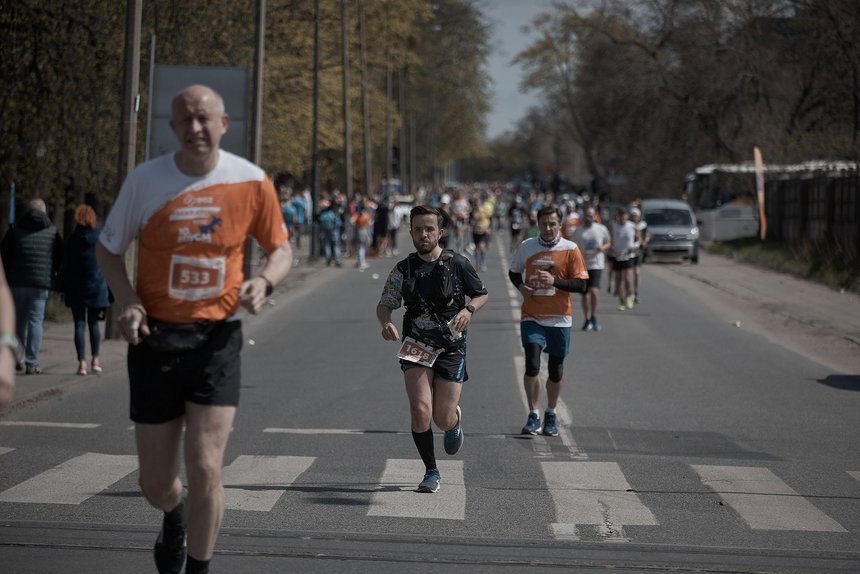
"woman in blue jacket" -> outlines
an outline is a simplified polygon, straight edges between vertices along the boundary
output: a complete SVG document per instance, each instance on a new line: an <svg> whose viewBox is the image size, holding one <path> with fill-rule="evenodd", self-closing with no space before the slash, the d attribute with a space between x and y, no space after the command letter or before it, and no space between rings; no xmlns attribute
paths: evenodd
<svg viewBox="0 0 860 574"><path fill-rule="evenodd" d="M85 334L88 326L92 356L92 371L98 373L102 371L99 361L100 333L99 320L104 318L105 311L110 305L108 288L105 280L96 262L95 249L100 232L96 227L97 218L92 208L87 205L81 205L75 209L74 217L76 227L66 241L63 271L63 285L66 306L72 309L75 330L74 339L79 364L77 374L87 375Z"/></svg>

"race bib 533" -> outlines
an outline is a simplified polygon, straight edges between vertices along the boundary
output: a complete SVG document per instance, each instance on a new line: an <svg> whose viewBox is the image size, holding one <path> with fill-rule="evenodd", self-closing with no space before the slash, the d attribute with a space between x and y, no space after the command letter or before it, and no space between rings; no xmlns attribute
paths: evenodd
<svg viewBox="0 0 860 574"><path fill-rule="evenodd" d="M198 258L173 255L171 261L169 280L169 294L171 298L190 301L205 299L217 296L223 288L226 271L226 258L222 257L210 258Z"/></svg>

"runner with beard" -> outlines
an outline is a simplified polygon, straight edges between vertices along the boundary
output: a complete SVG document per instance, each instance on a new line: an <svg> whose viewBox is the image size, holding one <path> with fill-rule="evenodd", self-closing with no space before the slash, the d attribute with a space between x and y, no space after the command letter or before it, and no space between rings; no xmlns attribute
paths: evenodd
<svg viewBox="0 0 860 574"><path fill-rule="evenodd" d="M436 209L425 206L417 206L410 211L410 232L416 251L397 264L386 281L376 313L382 328L382 339L401 342L399 357L410 405L412 436L426 470L417 492L435 492L439 490L441 477L436 462L431 421L444 431L444 445L447 455L457 454L463 442L459 401L463 383L467 380L466 357L467 330L473 316L488 300L487 290L467 258L438 246L443 230L443 215ZM401 304L405 305L402 336L392 321L392 314Z"/></svg>

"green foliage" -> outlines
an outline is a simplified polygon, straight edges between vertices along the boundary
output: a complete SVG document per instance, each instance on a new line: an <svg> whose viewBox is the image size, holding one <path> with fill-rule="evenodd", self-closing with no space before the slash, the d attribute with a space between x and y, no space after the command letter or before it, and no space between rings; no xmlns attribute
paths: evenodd
<svg viewBox="0 0 860 574"><path fill-rule="evenodd" d="M0 98L0 232L5 226L9 182L15 181L19 199L40 195L47 200L52 211L60 214L86 199L110 202L117 192L127 3L115 0L0 0L0 67L5 86ZM365 77L369 96L371 145L375 174L385 173L386 117L396 146L400 129L411 129L424 174L446 161L480 150L484 115L488 109L488 82L484 70L488 47L488 30L472 0L349 0L348 7L351 121L354 172L363 175L363 131L359 23L359 6L365 8L367 65ZM314 4L312 0L268 0L265 53L262 166L272 173L288 171L301 178L310 174L311 154ZM257 1L212 2L208 0L146 0L143 4L137 144L138 162L145 147L150 37L157 37L156 62L167 65L235 66L253 69ZM343 186L343 150L341 0L320 0L321 69L319 138L322 181ZM387 99L387 71L404 86L404 109L400 109L397 90ZM403 119L415 118L409 127Z"/></svg>

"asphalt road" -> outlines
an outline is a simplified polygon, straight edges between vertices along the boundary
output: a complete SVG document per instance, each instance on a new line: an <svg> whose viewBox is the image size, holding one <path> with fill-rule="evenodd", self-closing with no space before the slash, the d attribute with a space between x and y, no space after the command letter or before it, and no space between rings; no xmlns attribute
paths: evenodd
<svg viewBox="0 0 860 574"><path fill-rule="evenodd" d="M599 333L575 331L566 367L560 437L520 437L526 413L521 384L523 365L515 316L518 303L506 280L505 250L493 243L484 278L491 300L476 316L469 334L468 380L461 401L466 442L459 455L447 457L436 434L443 489L431 495L412 492L424 473L409 434L408 407L393 343L382 341L373 311L393 259L371 259L369 269L307 267L287 280L292 284L263 315L245 320L242 403L224 462L228 506L212 572L497 572L622 571L791 572L860 572L860 373L849 358L806 349L799 334L768 332L769 308L713 284L739 270L722 259L703 257L700 266L646 265L640 306L621 312L604 292L598 315L605 329ZM0 416L0 561L3 573L153 572L150 554L160 517L139 495L121 345L110 342L105 374L81 378L59 373L39 385L21 378L17 405ZM847 315L858 310L856 298L847 298ZM576 328L582 315L575 296Z"/></svg>

